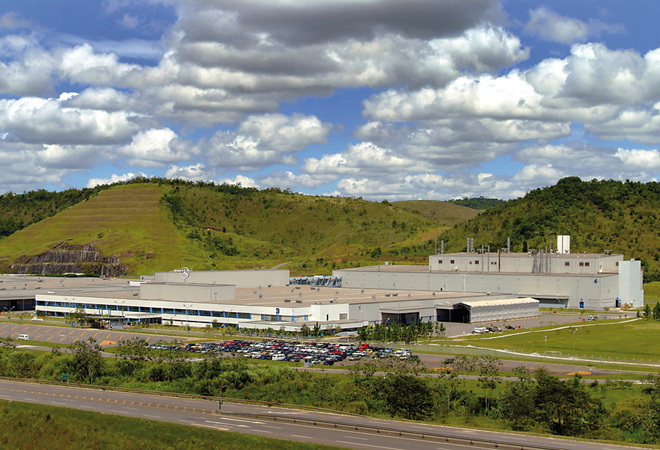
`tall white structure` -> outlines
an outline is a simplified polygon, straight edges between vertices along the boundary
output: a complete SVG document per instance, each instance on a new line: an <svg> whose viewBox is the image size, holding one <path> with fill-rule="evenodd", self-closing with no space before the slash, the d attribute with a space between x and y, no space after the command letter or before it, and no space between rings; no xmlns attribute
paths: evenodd
<svg viewBox="0 0 660 450"><path fill-rule="evenodd" d="M643 274L641 268L641 261L637 260L631 260L629 261L623 261L619 263L619 300L622 305L627 304L633 307L644 307Z"/></svg>
<svg viewBox="0 0 660 450"><path fill-rule="evenodd" d="M564 254L569 254L570 252L570 235L558 235L557 238L557 253Z"/></svg>

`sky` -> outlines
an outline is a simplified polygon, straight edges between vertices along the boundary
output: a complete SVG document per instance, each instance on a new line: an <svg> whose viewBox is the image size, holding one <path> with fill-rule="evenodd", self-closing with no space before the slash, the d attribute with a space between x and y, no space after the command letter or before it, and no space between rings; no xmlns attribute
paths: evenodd
<svg viewBox="0 0 660 450"><path fill-rule="evenodd" d="M90 187L143 175L287 189L308 194L351 196L372 200L449 199L480 196L505 199L524 196L529 190L552 185L565 176L593 179L655 181L660 171L660 34L656 22L660 9L658 0L559 0L543 2L528 0L3 0L0 4L0 193Z"/></svg>

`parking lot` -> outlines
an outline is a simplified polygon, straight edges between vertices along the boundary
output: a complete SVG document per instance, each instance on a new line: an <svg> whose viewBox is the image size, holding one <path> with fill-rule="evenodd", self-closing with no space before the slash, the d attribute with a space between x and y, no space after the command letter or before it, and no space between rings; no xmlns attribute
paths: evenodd
<svg viewBox="0 0 660 450"><path fill-rule="evenodd" d="M85 328L72 328L44 325L40 325L32 323L19 324L15 323L0 323L0 337L7 338L17 339L19 334L23 334L28 335L28 341L45 342L63 344L70 344L80 341L85 341L90 338L94 338L98 344L104 347L116 345L118 341L131 339L135 337L144 339L148 342L165 341L169 342L178 338L166 336L143 334L133 332L119 331L113 331Z"/></svg>
<svg viewBox="0 0 660 450"><path fill-rule="evenodd" d="M419 359L408 349L396 349L389 347L374 347L366 343L360 344L318 342L296 342L280 340L254 341L242 340L230 340L230 341L211 343L190 343L183 345L154 344L149 347L158 350L173 350L185 352L205 354L209 353L222 354L234 354L254 359L293 362L307 362L318 365L333 365L345 360L354 361L367 357L388 358L397 358L401 360Z"/></svg>

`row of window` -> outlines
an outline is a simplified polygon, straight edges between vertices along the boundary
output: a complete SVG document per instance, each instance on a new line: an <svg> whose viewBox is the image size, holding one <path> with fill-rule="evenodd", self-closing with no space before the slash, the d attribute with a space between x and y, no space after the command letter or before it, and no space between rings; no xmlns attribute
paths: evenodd
<svg viewBox="0 0 660 450"><path fill-rule="evenodd" d="M251 319L252 315L248 313L229 311L190 310L169 308L149 307L118 305L107 305L85 304L70 302L42 301L40 300L36 302L37 306L72 308L75 309L81 306L86 309L92 309L104 311L121 311L147 313L165 314L187 316L198 316L230 318L245 319Z"/></svg>

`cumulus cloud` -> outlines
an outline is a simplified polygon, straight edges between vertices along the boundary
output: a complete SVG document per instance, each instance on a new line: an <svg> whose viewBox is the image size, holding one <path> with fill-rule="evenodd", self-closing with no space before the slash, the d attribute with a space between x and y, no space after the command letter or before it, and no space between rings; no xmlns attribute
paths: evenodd
<svg viewBox="0 0 660 450"><path fill-rule="evenodd" d="M331 124L323 123L315 116L272 114L250 116L238 126L236 132L224 131L217 132L209 141L208 145L200 144L205 148L211 165L224 169L231 168L237 168L241 170L250 171L263 167L275 165L292 165L298 162L295 153L313 144L323 144L327 142L327 137L332 128Z"/></svg>
<svg viewBox="0 0 660 450"><path fill-rule="evenodd" d="M525 26L525 31L530 34L535 34L544 39L564 43L571 43L575 41L583 41L590 37L597 37L605 32L614 33L623 31L623 26L612 24L608 24L593 19L588 22L584 22L580 20L559 15L545 7L541 7L530 11L530 20Z"/></svg>
<svg viewBox="0 0 660 450"><path fill-rule="evenodd" d="M98 185L110 184L122 181L127 181L139 177L145 177L149 178L149 176L144 173L140 172L134 173L130 172L122 175L111 174L110 178L92 178L88 180L86 187L90 188L94 187Z"/></svg>
<svg viewBox="0 0 660 450"><path fill-rule="evenodd" d="M123 143L131 139L132 135L141 128L133 119L133 115L124 111L114 112L73 108L66 107L66 101L71 97L65 93L57 99L44 99L32 97L25 97L15 100L0 100L0 132L7 133L9 140L32 143L55 144L94 144L98 145Z"/></svg>
<svg viewBox="0 0 660 450"><path fill-rule="evenodd" d="M644 104L655 103L660 97L660 51L654 49L643 56L633 50L609 50L603 44L590 44L572 45L570 56L564 59L549 59L526 71L515 70L498 77L488 74L462 76L443 88L425 88L417 90L392 89L373 96L364 102L364 114L373 120L395 122L422 120L439 120L448 118L506 120L553 121L565 125L577 120L593 131L601 131L599 125L613 121L625 110L639 110ZM622 137L616 128L609 126L608 138Z"/></svg>
<svg viewBox="0 0 660 450"><path fill-rule="evenodd" d="M189 160L192 151L187 142L179 140L177 134L172 130L168 128L161 129L151 129L138 132L132 139L131 143L120 148L116 151L119 155L127 157L129 164L140 167L163 167L170 163Z"/></svg>
<svg viewBox="0 0 660 450"><path fill-rule="evenodd" d="M165 174L165 178L176 178L195 181L205 180L209 180L213 176L209 176L209 173L206 168L202 163L198 163L194 165L184 166L183 167L175 165L170 166Z"/></svg>
<svg viewBox="0 0 660 450"><path fill-rule="evenodd" d="M259 185L263 187L276 187L293 189L308 188L315 188L329 183L335 180L335 177L331 175L322 175L296 174L291 171L274 171L267 175L258 176Z"/></svg>
<svg viewBox="0 0 660 450"><path fill-rule="evenodd" d="M247 177L243 175L238 175L233 178L221 178L216 180L217 185L218 184L239 185L243 187L260 187L254 179Z"/></svg>

